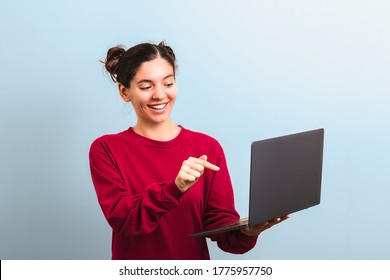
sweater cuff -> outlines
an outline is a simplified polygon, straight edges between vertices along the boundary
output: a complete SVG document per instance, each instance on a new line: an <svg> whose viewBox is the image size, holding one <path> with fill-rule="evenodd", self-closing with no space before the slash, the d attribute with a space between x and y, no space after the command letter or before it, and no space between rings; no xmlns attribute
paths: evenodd
<svg viewBox="0 0 390 280"><path fill-rule="evenodd" d="M170 195L176 199L179 201L183 194L178 188L174 182L170 182L172 183L166 183L166 189L169 194Z"/></svg>
<svg viewBox="0 0 390 280"><path fill-rule="evenodd" d="M257 240L259 236L259 235L254 236L250 236L243 234L238 228L238 232L240 236L240 238L241 240L246 243L250 243L253 242L253 244L256 244Z"/></svg>

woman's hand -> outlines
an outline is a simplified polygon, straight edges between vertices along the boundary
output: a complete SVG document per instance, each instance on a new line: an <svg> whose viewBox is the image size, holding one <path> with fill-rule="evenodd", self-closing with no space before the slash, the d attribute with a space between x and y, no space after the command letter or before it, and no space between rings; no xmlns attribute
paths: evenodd
<svg viewBox="0 0 390 280"><path fill-rule="evenodd" d="M206 168L217 172L220 168L217 166L208 162L206 154L198 158L190 157L184 161L178 174L175 180L176 185L182 193L186 192L191 186L195 184L198 179L203 175L205 167Z"/></svg>
<svg viewBox="0 0 390 280"><path fill-rule="evenodd" d="M289 218L289 215L286 215L286 216L272 220L272 221L265 222L261 224L257 225L253 227L245 226L240 227L241 232L246 235L249 236L256 236L260 234L260 233L285 220Z"/></svg>

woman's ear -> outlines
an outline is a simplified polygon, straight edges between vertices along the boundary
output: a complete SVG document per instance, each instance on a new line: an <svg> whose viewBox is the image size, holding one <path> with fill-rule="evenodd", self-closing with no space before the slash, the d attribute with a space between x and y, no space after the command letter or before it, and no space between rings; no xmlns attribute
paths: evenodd
<svg viewBox="0 0 390 280"><path fill-rule="evenodd" d="M118 86L119 92L121 97L123 101L128 102L132 101L131 100L129 96L129 93L128 88L127 88L122 84L119 83Z"/></svg>

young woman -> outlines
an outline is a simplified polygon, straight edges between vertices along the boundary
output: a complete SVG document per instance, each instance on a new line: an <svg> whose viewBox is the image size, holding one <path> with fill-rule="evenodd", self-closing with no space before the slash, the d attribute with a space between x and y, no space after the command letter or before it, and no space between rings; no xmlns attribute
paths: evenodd
<svg viewBox="0 0 390 280"><path fill-rule="evenodd" d="M175 53L162 41L159 45L147 43L139 44L127 50L119 46L109 49L104 62L106 69L117 84L121 98L126 102L131 102L137 117L136 125L122 132L97 138L91 146L89 158L92 178L100 206L113 231L112 240L112 259L210 259L205 238L189 237L193 233L214 228L223 223L237 220L239 216L234 206L233 190L223 150L216 140L204 134L192 131L176 124L171 119L170 114L175 102L177 91L175 81L176 64ZM254 247L259 233L285 219L285 217L253 227L243 227L239 230L215 234L210 237L223 251L240 254L245 253Z"/></svg>

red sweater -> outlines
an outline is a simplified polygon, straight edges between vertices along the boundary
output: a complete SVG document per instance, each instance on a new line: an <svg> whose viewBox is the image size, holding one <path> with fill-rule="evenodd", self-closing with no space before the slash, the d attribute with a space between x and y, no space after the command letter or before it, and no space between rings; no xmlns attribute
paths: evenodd
<svg viewBox="0 0 390 280"><path fill-rule="evenodd" d="M207 229L211 229L222 223L237 220L239 216L235 209L232 186L223 150L217 141L209 136L182 128L178 136L172 140L164 142L152 140L139 135L131 128L120 133L102 136L94 141L90 150L90 162L91 174L100 206L113 231L112 240L112 259L210 259L205 237L195 238L188 235ZM174 181L183 161L191 156L198 157L204 154L208 156L208 161L220 167L218 172L206 170L201 178L183 195L176 186ZM242 254L254 247L257 237L247 237L237 230L229 232L216 234L209 237L223 250L228 252Z"/></svg>

